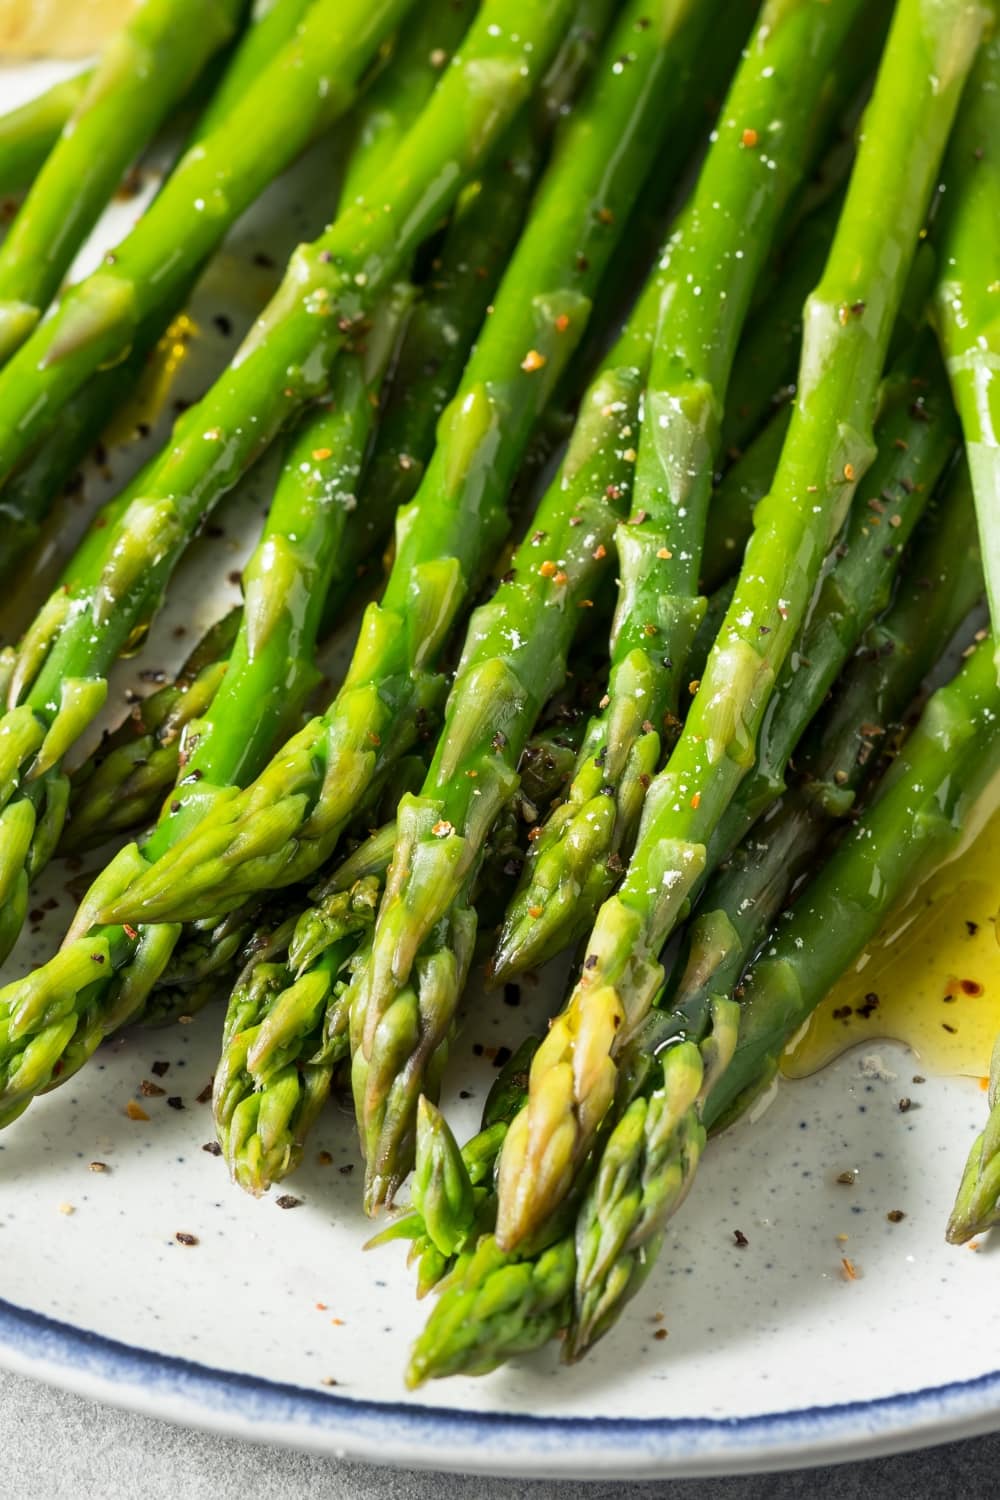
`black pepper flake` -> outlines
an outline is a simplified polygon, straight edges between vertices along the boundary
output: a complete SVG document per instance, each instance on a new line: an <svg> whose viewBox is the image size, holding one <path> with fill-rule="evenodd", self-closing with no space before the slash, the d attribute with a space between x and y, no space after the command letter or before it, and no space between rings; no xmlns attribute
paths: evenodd
<svg viewBox="0 0 1000 1500"><path fill-rule="evenodd" d="M340 1175L348 1176L352 1174L354 1169L354 1163L346 1163L339 1168Z"/></svg>
<svg viewBox="0 0 1000 1500"><path fill-rule="evenodd" d="M585 960L584 968L588 970L593 969L598 964L598 955L596 954L589 954Z"/></svg>
<svg viewBox="0 0 1000 1500"><path fill-rule="evenodd" d="M278 1207L284 1210L288 1210L300 1206L302 1200L290 1194L283 1194L275 1200Z"/></svg>
<svg viewBox="0 0 1000 1500"><path fill-rule="evenodd" d="M198 1245L199 1242L197 1237L190 1233L181 1231L175 1232L175 1238L181 1245L189 1247Z"/></svg>
<svg viewBox="0 0 1000 1500"><path fill-rule="evenodd" d="M926 1082L925 1076L921 1075L913 1075L912 1080L913 1083L918 1085Z"/></svg>
<svg viewBox="0 0 1000 1500"><path fill-rule="evenodd" d="M170 1065L169 1061L157 1060L151 1066L151 1071L155 1076L160 1077L164 1076L169 1069Z"/></svg>
<svg viewBox="0 0 1000 1500"><path fill-rule="evenodd" d="M185 1107L181 1096L169 1096L167 1099L167 1106L176 1110L183 1110Z"/></svg>
<svg viewBox="0 0 1000 1500"><path fill-rule="evenodd" d="M965 923L969 937L975 936L979 928L979 924L972 920L967 919Z"/></svg>
<svg viewBox="0 0 1000 1500"><path fill-rule="evenodd" d="M740 1229L735 1229L733 1234L736 1247L741 1248L745 1248L749 1245L749 1241L745 1234Z"/></svg>
<svg viewBox="0 0 1000 1500"><path fill-rule="evenodd" d="M202 1147L203 1151L215 1157L221 1156L222 1149L219 1143L215 1141L206 1142Z"/></svg>
<svg viewBox="0 0 1000 1500"><path fill-rule="evenodd" d="M849 1186L853 1185L856 1179L856 1173L852 1170L847 1170L837 1174L836 1181L838 1185Z"/></svg>
<svg viewBox="0 0 1000 1500"><path fill-rule="evenodd" d="M210 1080L196 1097L196 1103L203 1104L211 1101L214 1080Z"/></svg>
<svg viewBox="0 0 1000 1500"><path fill-rule="evenodd" d="M497 1050L493 1060L493 1064L495 1068L499 1069L503 1068L510 1059L512 1055L512 1051L508 1046L502 1045Z"/></svg>
<svg viewBox="0 0 1000 1500"><path fill-rule="evenodd" d="M503 998L504 1004L510 1007L519 1007L521 998L520 987L517 983L506 983L504 986Z"/></svg>
<svg viewBox="0 0 1000 1500"><path fill-rule="evenodd" d="M944 1029L950 1034L957 1034L958 1027L948 1023L942 1022L942 1028Z"/></svg>
<svg viewBox="0 0 1000 1500"><path fill-rule="evenodd" d="M230 318L224 314L218 314L213 317L213 322L220 334L224 337L229 337L232 332L232 323Z"/></svg>
<svg viewBox="0 0 1000 1500"><path fill-rule="evenodd" d="M473 1054L476 1056L482 1056L484 1053L484 1046L480 1043L474 1043L472 1047Z"/></svg>
<svg viewBox="0 0 1000 1500"><path fill-rule="evenodd" d="M904 1212L898 1209L889 1210L886 1217L888 1221L895 1224L903 1221L906 1216Z"/></svg>
<svg viewBox="0 0 1000 1500"><path fill-rule="evenodd" d="M465 1100L473 1097L472 1093L468 1090L463 1089L459 1091L459 1098Z"/></svg>
<svg viewBox="0 0 1000 1500"><path fill-rule="evenodd" d="M912 1107L912 1101L908 1096L904 1096L899 1099L897 1106L900 1113L907 1113Z"/></svg>

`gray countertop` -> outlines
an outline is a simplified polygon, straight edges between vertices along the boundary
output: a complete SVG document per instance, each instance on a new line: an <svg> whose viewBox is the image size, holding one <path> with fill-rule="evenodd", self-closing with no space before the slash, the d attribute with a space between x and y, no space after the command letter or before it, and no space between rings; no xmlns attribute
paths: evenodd
<svg viewBox="0 0 1000 1500"><path fill-rule="evenodd" d="M1000 1434L892 1458L814 1470L719 1480L687 1480L644 1484L510 1481L394 1471L351 1465L201 1434L102 1406L28 1380L0 1373L0 1427L4 1492L19 1500L212 1500L292 1500L309 1495L331 1500L494 1500L570 1500L619 1500L630 1493L648 1500L806 1500L875 1500L882 1495L908 1500L961 1495L962 1500L984 1500L997 1494L1000 1471Z"/></svg>

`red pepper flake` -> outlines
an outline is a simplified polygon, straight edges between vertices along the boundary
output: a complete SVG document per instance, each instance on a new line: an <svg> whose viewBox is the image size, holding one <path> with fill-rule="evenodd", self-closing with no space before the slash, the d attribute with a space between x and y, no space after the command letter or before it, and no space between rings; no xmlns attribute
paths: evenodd
<svg viewBox="0 0 1000 1500"><path fill-rule="evenodd" d="M701 684L701 679L692 679L688 685L688 691L692 696L696 694Z"/></svg>
<svg viewBox="0 0 1000 1500"><path fill-rule="evenodd" d="M320 1150L317 1154L317 1163L322 1166L328 1166L332 1164L333 1160L332 1154L326 1150Z"/></svg>
<svg viewBox="0 0 1000 1500"><path fill-rule="evenodd" d="M553 577L558 571L556 562L550 560L545 560L540 565L538 570L540 575L547 578Z"/></svg>
<svg viewBox="0 0 1000 1500"><path fill-rule="evenodd" d="M962 979L960 982L963 993L969 996L981 996L984 992L984 986L980 983L974 980L968 979Z"/></svg>
<svg viewBox="0 0 1000 1500"><path fill-rule="evenodd" d="M175 1238L178 1243L186 1247L190 1247L197 1246L199 1242L198 1238L194 1235L190 1233L178 1230L175 1234Z"/></svg>
<svg viewBox="0 0 1000 1500"><path fill-rule="evenodd" d="M690 800L690 805L693 809L697 809L700 805L701 799L701 792L695 792Z"/></svg>
<svg viewBox="0 0 1000 1500"><path fill-rule="evenodd" d="M373 731L368 731L366 735L369 742L376 747L380 746L381 742L380 736Z"/></svg>
<svg viewBox="0 0 1000 1500"><path fill-rule="evenodd" d="M450 835L454 832L454 827L448 820L441 819L434 824L431 831L436 837L446 837Z"/></svg>
<svg viewBox="0 0 1000 1500"><path fill-rule="evenodd" d="M123 930L130 941L135 941L139 935L137 929L126 923L123 923Z"/></svg>
<svg viewBox="0 0 1000 1500"><path fill-rule="evenodd" d="M741 139L741 143L744 148L751 149L757 147L759 140L759 136L757 130L751 127L746 127L742 132Z"/></svg>
<svg viewBox="0 0 1000 1500"><path fill-rule="evenodd" d="M562 586L566 585L568 581L568 574L562 570L558 570L554 576L554 581L557 585Z"/></svg>
<svg viewBox="0 0 1000 1500"><path fill-rule="evenodd" d="M603 207L597 211L597 218L603 225L610 225L614 223L614 212L607 207Z"/></svg>
<svg viewBox="0 0 1000 1500"><path fill-rule="evenodd" d="M147 1079L142 1079L140 1086L140 1092L145 1097L160 1097L164 1095L166 1090L158 1085Z"/></svg>
<svg viewBox="0 0 1000 1500"><path fill-rule="evenodd" d="M543 908L539 906L530 906L528 909L529 916L533 919L539 918L543 913Z"/></svg>
<svg viewBox="0 0 1000 1500"><path fill-rule="evenodd" d="M855 467L850 463L845 463L843 470L843 477L848 482L852 482L855 478Z"/></svg>
<svg viewBox="0 0 1000 1500"><path fill-rule="evenodd" d="M314 461L321 462L327 460L332 456L333 450L328 447L322 447L312 450L312 457Z"/></svg>
<svg viewBox="0 0 1000 1500"><path fill-rule="evenodd" d="M639 509L633 517L629 518L627 524L635 526L643 524L648 518L648 512L643 509Z"/></svg>
<svg viewBox="0 0 1000 1500"><path fill-rule="evenodd" d="M570 319L567 314L563 313L556 317L554 325L557 332L562 333L566 331L570 325Z"/></svg>
<svg viewBox="0 0 1000 1500"><path fill-rule="evenodd" d="M845 1279L852 1282L858 1280L860 1275L859 1269L851 1259L843 1255L841 1258L842 1271Z"/></svg>
<svg viewBox="0 0 1000 1500"><path fill-rule="evenodd" d="M323 1312L328 1311L328 1305L323 1302L315 1302L315 1309Z"/></svg>
<svg viewBox="0 0 1000 1500"><path fill-rule="evenodd" d="M662 560L670 560L673 556L672 551L666 547L660 547L657 551L657 557Z"/></svg>
<svg viewBox="0 0 1000 1500"><path fill-rule="evenodd" d="M543 368L547 362L546 356L534 349L528 351L521 363L521 369L528 373L533 373Z"/></svg>
<svg viewBox="0 0 1000 1500"><path fill-rule="evenodd" d="M589 599L584 599L578 602L578 608L593 608L593 600Z"/></svg>
<svg viewBox="0 0 1000 1500"><path fill-rule="evenodd" d="M604 544L599 544L592 554L593 560L603 560L607 555L607 550Z"/></svg>

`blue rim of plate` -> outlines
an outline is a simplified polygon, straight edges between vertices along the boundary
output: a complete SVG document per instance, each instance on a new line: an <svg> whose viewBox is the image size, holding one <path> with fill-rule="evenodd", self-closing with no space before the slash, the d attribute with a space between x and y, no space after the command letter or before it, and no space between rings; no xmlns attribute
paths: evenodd
<svg viewBox="0 0 1000 1500"><path fill-rule="evenodd" d="M734 1418L592 1418L475 1411L420 1404L358 1400L329 1389L316 1390L210 1366L123 1343L0 1299L0 1361L16 1371L150 1415L244 1438L275 1442L341 1458L431 1468L514 1475L616 1477L722 1473L798 1466L870 1456L986 1432L1000 1428L1000 1369L970 1379L879 1398Z"/></svg>

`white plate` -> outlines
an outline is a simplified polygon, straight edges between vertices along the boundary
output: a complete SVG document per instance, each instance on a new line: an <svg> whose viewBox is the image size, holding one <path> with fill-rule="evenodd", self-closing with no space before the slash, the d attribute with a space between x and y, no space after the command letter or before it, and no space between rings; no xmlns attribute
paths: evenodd
<svg viewBox="0 0 1000 1500"><path fill-rule="evenodd" d="M283 1189L302 1201L293 1210L250 1200L228 1184L220 1161L200 1149L212 1136L209 1105L196 1102L214 1067L219 1013L162 1033L135 1031L109 1045L78 1078L36 1105L0 1138L0 1362L98 1398L193 1425L365 1460L456 1470L567 1477L705 1474L820 1463L956 1438L1000 1426L996 1244L974 1253L945 1246L942 1229L958 1172L985 1109L980 1089L964 1081L911 1082L915 1061L894 1045L878 1049L888 1077L865 1076L857 1052L809 1082L785 1086L766 1114L710 1150L695 1193L674 1226L651 1281L601 1348L578 1368L562 1368L551 1350L483 1380L454 1380L408 1395L400 1379L407 1345L423 1322L401 1246L366 1255L352 1120L332 1107L317 1132L307 1165ZM327 142L237 230L224 263L197 298L204 334L185 386L195 389L233 346L211 323L220 310L245 325L253 301L231 299L248 274L260 296L267 278L249 264L253 251L315 230L335 152ZM144 667L169 665L196 629L234 592L206 582L238 567L269 488L265 468L220 513L224 536L195 546L145 654L116 673L115 701ZM474 1097L448 1103L459 1132L473 1129L493 1068L471 1049L515 1042L532 1018L489 995L471 998L452 1076ZM51 951L69 914L65 867L54 867L35 904L54 894L60 905L4 969L5 980ZM123 1108L158 1061L168 1062L167 1097L143 1100L151 1121L131 1121ZM38 86L39 72L0 73L5 101ZM115 239L135 206L116 207L97 244ZM112 455L118 482L142 454ZM853 1188L835 1182L846 1167L859 1171ZM858 1280L844 1279L841 1255L856 1263ZM906 1092L917 1106L901 1115L896 1102ZM196 1235L197 1246L181 1247L176 1231Z"/></svg>

